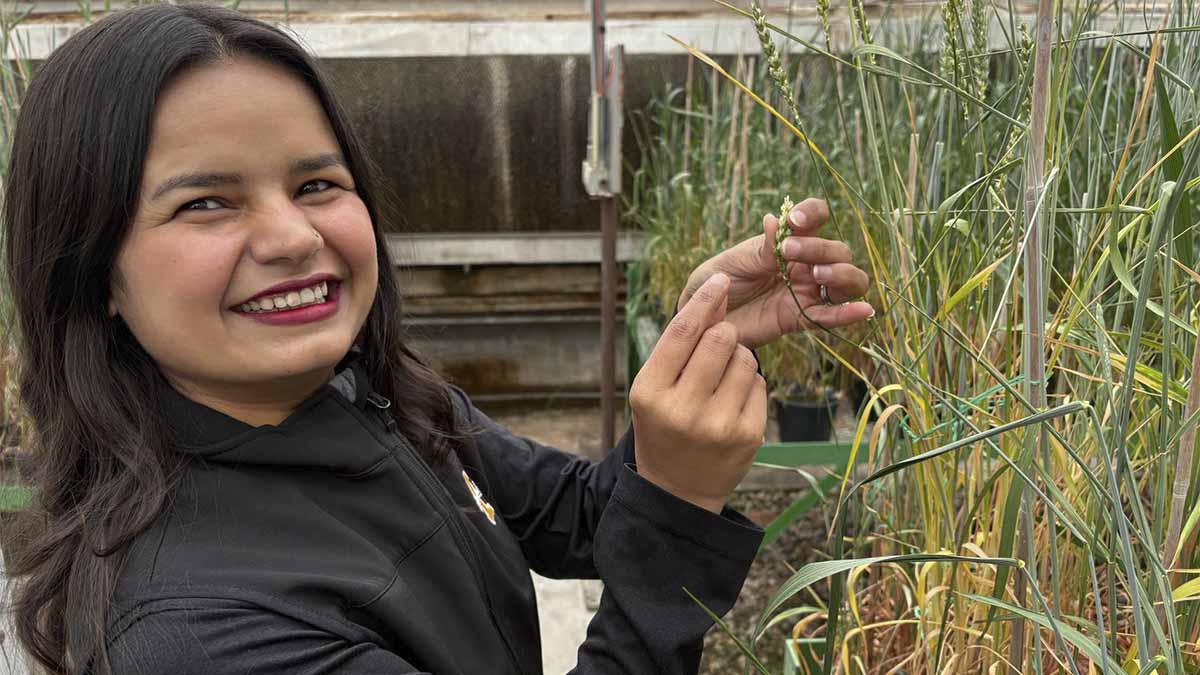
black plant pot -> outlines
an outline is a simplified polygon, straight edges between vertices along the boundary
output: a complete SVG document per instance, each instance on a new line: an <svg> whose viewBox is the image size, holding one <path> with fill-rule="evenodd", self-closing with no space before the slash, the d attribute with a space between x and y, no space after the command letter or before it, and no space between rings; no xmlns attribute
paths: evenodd
<svg viewBox="0 0 1200 675"><path fill-rule="evenodd" d="M851 385L848 391L849 401L854 402L855 420L862 414L862 408L870 401L870 390L865 382L856 379ZM869 421L873 422L878 419L878 411L873 407L869 414Z"/></svg>
<svg viewBox="0 0 1200 675"><path fill-rule="evenodd" d="M839 402L831 397L823 401L797 401L775 400L776 414L779 426L779 434L781 442L799 442L828 441L832 435L833 423Z"/></svg>

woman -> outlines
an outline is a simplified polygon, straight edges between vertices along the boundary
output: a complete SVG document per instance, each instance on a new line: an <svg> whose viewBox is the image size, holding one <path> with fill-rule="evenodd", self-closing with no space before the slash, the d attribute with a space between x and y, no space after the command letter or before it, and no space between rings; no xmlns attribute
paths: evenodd
<svg viewBox="0 0 1200 675"><path fill-rule="evenodd" d="M160 5L115 13L71 37L40 68L21 107L6 186L7 268L21 341L21 394L36 431L35 503L18 524L8 554L18 638L44 668L57 673L540 673L537 617L529 570L556 577L601 577L607 586L574 672L694 673L709 620L683 588L719 614L731 607L755 553L762 531L723 505L760 443L767 413L764 384L748 348L803 327L773 269L774 218L765 219L766 232L710 260L694 273L674 320L631 388L633 427L604 461L594 464L514 436L494 424L404 345L400 294L383 240L382 213L369 160L313 61L287 34L231 10ZM819 282L837 302L860 296L867 286L844 245L809 236L827 217L823 203L809 200L793 213L787 252L809 316L832 327L863 319L872 312L867 304L822 305Z"/></svg>

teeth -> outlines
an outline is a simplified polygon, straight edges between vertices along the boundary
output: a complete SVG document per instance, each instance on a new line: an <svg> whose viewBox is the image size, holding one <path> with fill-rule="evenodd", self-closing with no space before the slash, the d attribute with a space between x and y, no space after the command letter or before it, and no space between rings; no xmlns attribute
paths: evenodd
<svg viewBox="0 0 1200 675"><path fill-rule="evenodd" d="M281 295L249 301L240 306L242 312L270 312L294 308L305 305L322 303L326 301L328 293L328 282L323 282L314 286L297 291L292 291Z"/></svg>

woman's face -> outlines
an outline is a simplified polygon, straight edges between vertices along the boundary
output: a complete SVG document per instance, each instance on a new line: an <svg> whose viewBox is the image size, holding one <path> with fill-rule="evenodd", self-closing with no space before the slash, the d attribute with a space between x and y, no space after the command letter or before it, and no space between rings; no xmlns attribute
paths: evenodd
<svg viewBox="0 0 1200 675"><path fill-rule="evenodd" d="M287 415L280 403L295 405L332 375L334 365L345 355L363 325L375 295L378 270L373 225L340 153L340 146L315 95L291 72L252 57L240 57L184 71L161 92L156 106L137 212L118 256L110 312L119 314L174 387L193 399L251 423L277 422Z"/></svg>

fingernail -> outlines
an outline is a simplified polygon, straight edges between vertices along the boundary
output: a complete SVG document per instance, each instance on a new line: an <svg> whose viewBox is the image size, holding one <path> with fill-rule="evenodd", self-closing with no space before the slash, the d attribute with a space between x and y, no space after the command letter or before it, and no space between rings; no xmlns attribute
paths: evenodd
<svg viewBox="0 0 1200 675"><path fill-rule="evenodd" d="M797 208L790 212L790 219L792 224L797 227L803 227L806 219L803 212Z"/></svg>
<svg viewBox="0 0 1200 675"><path fill-rule="evenodd" d="M823 282L829 280L830 276L830 270L828 265L814 265L812 271L813 278L817 281Z"/></svg>
<svg viewBox="0 0 1200 675"><path fill-rule="evenodd" d="M802 247L801 243L798 239L790 238L784 241L784 255L791 258L795 258L799 257Z"/></svg>
<svg viewBox="0 0 1200 675"><path fill-rule="evenodd" d="M874 307L872 305L871 309L871 313L867 316L868 319L873 318L876 316L876 311Z"/></svg>
<svg viewBox="0 0 1200 675"><path fill-rule="evenodd" d="M717 272L711 276L707 282L717 287L723 287L728 285L729 280L727 275L721 272Z"/></svg>

